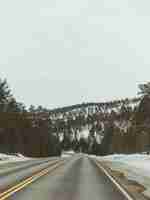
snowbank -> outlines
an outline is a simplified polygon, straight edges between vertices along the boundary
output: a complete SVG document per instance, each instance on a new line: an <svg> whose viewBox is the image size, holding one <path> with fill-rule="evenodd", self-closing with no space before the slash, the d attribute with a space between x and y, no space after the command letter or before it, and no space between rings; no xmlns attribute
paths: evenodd
<svg viewBox="0 0 150 200"><path fill-rule="evenodd" d="M75 152L70 150L71 151L64 151L61 156L63 158L72 156L76 153Z"/></svg>
<svg viewBox="0 0 150 200"><path fill-rule="evenodd" d="M16 154L11 155L7 154L0 153L0 164L3 164L11 162L16 162L29 160L32 158L25 157L21 154L18 153Z"/></svg>
<svg viewBox="0 0 150 200"><path fill-rule="evenodd" d="M133 161L139 161L146 160L150 160L150 155L140 154L128 154L130 155L124 154L115 154L106 156L103 157L99 157L105 160L116 161L126 162Z"/></svg>
<svg viewBox="0 0 150 200"><path fill-rule="evenodd" d="M150 155L138 154L125 155L123 154L113 154L115 155L111 155L103 157L97 157L95 158L105 163L106 164L113 170L119 171L124 173L124 174L129 180L133 180L144 186L146 189L143 193L148 196L150 197Z"/></svg>

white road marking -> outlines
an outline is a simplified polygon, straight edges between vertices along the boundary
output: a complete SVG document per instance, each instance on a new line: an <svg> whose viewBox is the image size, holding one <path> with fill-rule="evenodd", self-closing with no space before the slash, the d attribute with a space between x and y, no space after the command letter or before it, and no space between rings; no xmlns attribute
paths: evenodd
<svg viewBox="0 0 150 200"><path fill-rule="evenodd" d="M128 200L136 200L128 194L126 190L122 187L121 186L108 172L103 168L105 167L100 166L97 162L96 160L95 162L96 164L104 173L115 185L119 190L127 199Z"/></svg>

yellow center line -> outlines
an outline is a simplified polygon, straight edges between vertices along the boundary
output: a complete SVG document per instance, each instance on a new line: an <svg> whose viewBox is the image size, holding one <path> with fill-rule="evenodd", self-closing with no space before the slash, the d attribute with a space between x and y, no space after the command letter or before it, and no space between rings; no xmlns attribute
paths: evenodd
<svg viewBox="0 0 150 200"><path fill-rule="evenodd" d="M3 200L7 198L12 195L18 191L19 191L27 186L41 177L47 174L55 169L64 163L65 162L59 162L61 163L57 163L51 167L48 168L43 170L40 172L28 178L15 186L12 187L6 191L0 194L0 200Z"/></svg>

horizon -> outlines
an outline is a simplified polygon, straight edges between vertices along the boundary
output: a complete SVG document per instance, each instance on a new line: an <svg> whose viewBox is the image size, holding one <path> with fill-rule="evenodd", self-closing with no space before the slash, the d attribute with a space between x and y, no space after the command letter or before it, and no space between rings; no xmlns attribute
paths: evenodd
<svg viewBox="0 0 150 200"><path fill-rule="evenodd" d="M65 106L78 104L84 102L99 102L136 97L138 90L138 85L149 81L150 67L150 59L149 55L150 49L150 29L148 25L150 17L149 10L150 2L133 1L128 0L124 2L107 0L98 1L80 0L75 1L65 0L63 2L57 1L37 0L35 5L33 0L22 2L15 0L9 3L9 8L7 1L0 2L0 18L1 22L0 53L1 57L0 62L0 78L6 78L14 95L17 100L24 103L27 107L31 105L42 105L50 109ZM5 23L2 22L5 18Z"/></svg>

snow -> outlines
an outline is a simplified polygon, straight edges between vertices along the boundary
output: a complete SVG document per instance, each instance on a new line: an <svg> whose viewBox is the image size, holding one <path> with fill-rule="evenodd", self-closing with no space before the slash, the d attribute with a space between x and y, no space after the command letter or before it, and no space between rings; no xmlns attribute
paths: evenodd
<svg viewBox="0 0 150 200"><path fill-rule="evenodd" d="M83 127L81 132L80 133L81 138L86 138L84 139L88 138L89 134L90 134L88 126L84 127Z"/></svg>
<svg viewBox="0 0 150 200"><path fill-rule="evenodd" d="M103 157L97 157L95 158L107 164L111 169L119 171L124 173L124 174L129 180L133 180L144 186L146 189L143 193L148 196L150 197L150 155L138 154L132 154L128 155L120 154L113 154L115 155L110 155Z"/></svg>
<svg viewBox="0 0 150 200"><path fill-rule="evenodd" d="M64 151L61 156L63 158L69 157L74 155L75 153L75 152L71 150L69 151Z"/></svg>
<svg viewBox="0 0 150 200"><path fill-rule="evenodd" d="M115 121L114 123L116 127L117 127L121 130L125 132L127 132L127 131L131 126L131 122L130 121L122 120L124 121L120 120L122 121Z"/></svg>
<svg viewBox="0 0 150 200"><path fill-rule="evenodd" d="M140 161L150 160L150 156L149 155L141 154L128 154L130 155L124 154L112 154L114 155L110 155L102 157L101 158L105 160L114 161L119 161L128 163L129 161L136 162L140 162L138 161L142 162Z"/></svg>
<svg viewBox="0 0 150 200"><path fill-rule="evenodd" d="M19 153L14 154L12 155L1 153L0 154L0 164L3 164L12 162L16 162L30 160L31 158L26 157Z"/></svg>

